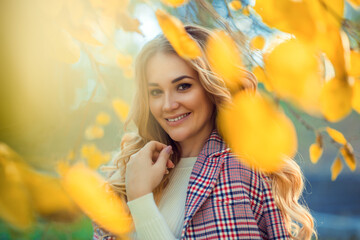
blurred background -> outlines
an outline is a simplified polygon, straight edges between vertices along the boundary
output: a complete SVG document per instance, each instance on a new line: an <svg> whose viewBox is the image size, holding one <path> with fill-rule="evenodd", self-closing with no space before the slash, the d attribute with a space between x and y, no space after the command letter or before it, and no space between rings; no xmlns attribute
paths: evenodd
<svg viewBox="0 0 360 240"><path fill-rule="evenodd" d="M216 0L210 1L191 1L177 8L170 7L159 1L73 0L2 0L0 4L0 175L0 239L91 239L93 230L89 218L81 213L58 192L51 192L59 186L58 163L62 161L74 162L78 159L86 160L94 170L107 162L119 151L121 138L124 132L123 124L134 94L133 71L133 59L144 43L153 38L162 31L155 17L155 10L161 7L184 22L192 22L213 28L222 27L213 15L198 2L205 2L234 29L240 30L250 39L261 34L266 41L264 50L251 50L251 61L247 62L249 69L257 65L262 65L262 54L274 43L291 35L269 27L262 22L261 18L252 8L256 1L243 0L239 9L228 8L231 1ZM281 102L282 106L296 127L298 138L298 152L295 158L303 170L306 180L306 188L303 196L316 220L316 227L320 239L360 239L360 170L351 171L345 164L336 181L331 180L331 166L339 151L337 144L328 137L324 137L324 148L322 156L316 164L310 163L309 148L316 138L314 131L310 130L329 126L342 132L347 140L353 146L355 157L360 160L360 114L354 111L339 122L331 123L322 118L312 117L286 102ZM359 48L360 28L360 7L344 0L344 18L352 24L349 29L353 31L350 44ZM51 205L51 198L64 198L61 207ZM22 166L25 170L19 173L13 167L13 162ZM86 151L96 151L97 158L87 157ZM25 217L34 207L37 213L35 217ZM26 188L32 191L29 198ZM264 89L262 82L258 87Z"/></svg>

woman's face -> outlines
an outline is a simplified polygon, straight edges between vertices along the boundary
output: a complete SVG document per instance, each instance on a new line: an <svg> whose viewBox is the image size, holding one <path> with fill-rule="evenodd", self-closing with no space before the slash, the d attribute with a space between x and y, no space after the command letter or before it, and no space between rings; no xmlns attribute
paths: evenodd
<svg viewBox="0 0 360 240"><path fill-rule="evenodd" d="M173 140L179 142L190 139L196 139L197 136L202 136L212 130L213 124L211 121L211 116L214 109L214 105L207 96L205 90L200 83L197 72L185 61L180 57L172 53L160 53L155 54L148 62L146 70L146 76L148 81L149 101L151 112L157 121Z"/></svg>

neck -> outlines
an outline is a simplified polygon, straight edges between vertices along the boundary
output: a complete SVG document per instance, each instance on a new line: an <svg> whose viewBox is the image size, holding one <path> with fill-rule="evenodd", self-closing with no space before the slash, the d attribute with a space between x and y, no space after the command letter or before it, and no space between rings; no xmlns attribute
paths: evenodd
<svg viewBox="0 0 360 240"><path fill-rule="evenodd" d="M212 125L207 125L200 131L194 136L183 141L179 143L181 147L182 151L182 158L189 157L197 157L202 149L205 143L212 131L214 127L213 123Z"/></svg>

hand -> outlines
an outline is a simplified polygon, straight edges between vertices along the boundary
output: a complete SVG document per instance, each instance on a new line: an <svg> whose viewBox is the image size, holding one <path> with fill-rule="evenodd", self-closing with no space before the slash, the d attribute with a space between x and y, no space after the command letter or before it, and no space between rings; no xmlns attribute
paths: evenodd
<svg viewBox="0 0 360 240"><path fill-rule="evenodd" d="M171 145L167 146L166 145L156 141L150 141L140 150L136 153L131 156L129 161L126 166L126 172L125 179L126 189L128 201L130 201L147 194L153 191L155 187L159 185L163 177L168 171L166 167L173 168L174 166L171 160L169 160L170 155L172 152Z"/></svg>

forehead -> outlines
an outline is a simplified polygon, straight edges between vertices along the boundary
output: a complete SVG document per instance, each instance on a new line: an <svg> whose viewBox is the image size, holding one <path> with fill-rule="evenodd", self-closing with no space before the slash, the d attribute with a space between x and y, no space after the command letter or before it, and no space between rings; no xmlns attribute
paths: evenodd
<svg viewBox="0 0 360 240"><path fill-rule="evenodd" d="M197 80L197 72L192 68L190 64L180 57L174 53L169 53L159 52L152 56L149 60L146 67L146 78L149 83L156 83L160 84L165 83L169 83L178 77L183 75L187 75Z"/></svg>

